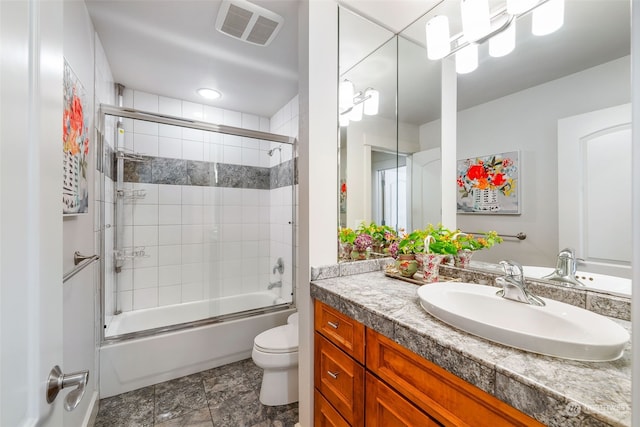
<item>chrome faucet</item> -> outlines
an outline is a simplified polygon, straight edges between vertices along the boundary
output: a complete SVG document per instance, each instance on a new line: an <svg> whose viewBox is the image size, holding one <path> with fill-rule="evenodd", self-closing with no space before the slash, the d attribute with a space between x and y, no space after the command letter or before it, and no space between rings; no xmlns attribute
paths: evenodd
<svg viewBox="0 0 640 427"><path fill-rule="evenodd" d="M497 277L495 282L503 288L495 294L504 298L528 304L539 306L545 306L546 304L543 300L527 291L522 266L517 262L510 260L499 261L505 272L505 277Z"/></svg>
<svg viewBox="0 0 640 427"><path fill-rule="evenodd" d="M585 285L579 281L576 277L577 264L580 259L576 258L574 249L570 248L565 248L558 253L557 262L554 272L546 276L542 277L542 279L556 281L568 286L573 286L584 287Z"/></svg>
<svg viewBox="0 0 640 427"><path fill-rule="evenodd" d="M280 257L279 257L276 262L276 263L273 268L272 271L273 274L276 274L276 272L283 274L284 272L284 263L282 258Z"/></svg>
<svg viewBox="0 0 640 427"><path fill-rule="evenodd" d="M279 287L277 288L282 288L282 280L279 280L275 282L270 282L268 286L268 290L272 290L274 288Z"/></svg>

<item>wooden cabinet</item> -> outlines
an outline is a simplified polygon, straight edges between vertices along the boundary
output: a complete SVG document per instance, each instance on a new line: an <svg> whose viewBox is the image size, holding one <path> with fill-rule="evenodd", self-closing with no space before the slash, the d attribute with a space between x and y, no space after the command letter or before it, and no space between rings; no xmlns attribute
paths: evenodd
<svg viewBox="0 0 640 427"><path fill-rule="evenodd" d="M314 374L315 398L314 420L316 426L355 426L380 427L409 426L450 426L493 427L508 426L535 427L543 425L503 402L401 346L319 301L315 301L315 370Z"/></svg>
<svg viewBox="0 0 640 427"><path fill-rule="evenodd" d="M349 426L364 426L364 396L365 384L364 351L365 329L362 324L342 314L326 305L316 301L314 324L315 329L314 344L315 348L314 353L315 358L314 381L316 392L326 400L323 404L330 404ZM319 412L316 405L314 418L317 426L327 422L328 409Z"/></svg>
<svg viewBox="0 0 640 427"><path fill-rule="evenodd" d="M367 351L366 357L367 369L444 425L451 426L489 427L512 426L543 426L540 423L487 393L421 357L372 330L367 329L366 337Z"/></svg>
<svg viewBox="0 0 640 427"><path fill-rule="evenodd" d="M405 426L438 427L442 425L430 417L430 416L420 410L382 381L375 377L368 371L366 377L366 427L400 427Z"/></svg>

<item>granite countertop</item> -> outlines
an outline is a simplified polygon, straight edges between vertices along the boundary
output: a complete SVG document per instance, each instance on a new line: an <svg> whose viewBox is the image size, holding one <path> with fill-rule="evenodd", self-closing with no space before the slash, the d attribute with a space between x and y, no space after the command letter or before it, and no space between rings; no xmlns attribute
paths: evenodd
<svg viewBox="0 0 640 427"><path fill-rule="evenodd" d="M311 281L311 296L364 324L472 384L549 426L631 426L631 345L629 341L622 358L611 362L580 362L539 355L496 344L453 328L428 314L420 305L416 285L388 277L381 271L364 273ZM631 323L623 320L612 319L630 331Z"/></svg>

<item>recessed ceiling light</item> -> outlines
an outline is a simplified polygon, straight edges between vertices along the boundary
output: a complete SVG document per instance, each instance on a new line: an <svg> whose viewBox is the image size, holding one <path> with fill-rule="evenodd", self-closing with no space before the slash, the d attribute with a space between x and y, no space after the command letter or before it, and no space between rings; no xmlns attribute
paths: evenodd
<svg viewBox="0 0 640 427"><path fill-rule="evenodd" d="M207 88L201 88L197 90L197 93L204 98L211 100L218 99L222 97L222 94L218 91L213 89Z"/></svg>

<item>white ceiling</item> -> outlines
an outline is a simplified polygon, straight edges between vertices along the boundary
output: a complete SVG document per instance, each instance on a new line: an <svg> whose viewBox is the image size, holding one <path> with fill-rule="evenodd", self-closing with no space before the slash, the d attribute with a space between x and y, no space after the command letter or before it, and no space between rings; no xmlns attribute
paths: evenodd
<svg viewBox="0 0 640 427"><path fill-rule="evenodd" d="M283 27L269 46L259 46L243 42L218 32L214 26L221 0L141 0L133 1L111 0L86 0L89 13L109 60L115 81L128 87L170 97L208 104L218 107L270 117L298 93L298 62L297 58L298 2L294 0L251 0L256 4L276 13L284 18ZM222 92L223 98L216 101L206 101L194 92L200 87L212 87Z"/></svg>
<svg viewBox="0 0 640 427"><path fill-rule="evenodd" d="M298 93L298 0L252 0L252 2L284 17L284 25L273 42L266 48L239 41L216 31L214 26L221 0L86 0L90 15L107 55L115 80L125 86L166 96L269 117ZM481 64L475 72L459 77L459 108L465 108L629 54L629 0L566 0L565 26L557 33L542 37L529 37L527 17L518 21L518 46L507 58L488 58L481 45ZM351 68L370 52L398 32L402 33L399 108L407 114L406 121L418 124L439 116L439 76L439 63L427 60L423 42L425 20L437 13L456 15L458 0L338 0L339 4L365 17L352 19L346 28L341 17L341 72ZM372 60L365 60L353 69L362 79L356 86L373 86L383 79L385 72L397 72L385 62L390 49L384 49ZM223 99L207 102L194 92L201 87L213 87L223 92Z"/></svg>

